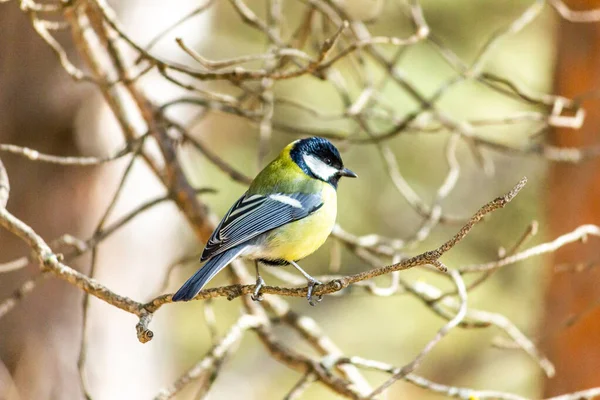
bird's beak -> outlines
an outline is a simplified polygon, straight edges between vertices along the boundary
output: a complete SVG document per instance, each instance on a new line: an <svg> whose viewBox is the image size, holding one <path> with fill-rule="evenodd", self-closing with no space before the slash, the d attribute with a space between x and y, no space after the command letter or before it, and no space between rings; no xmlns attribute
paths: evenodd
<svg viewBox="0 0 600 400"><path fill-rule="evenodd" d="M347 168L344 168L338 172L340 176L356 178L358 177L356 173Z"/></svg>

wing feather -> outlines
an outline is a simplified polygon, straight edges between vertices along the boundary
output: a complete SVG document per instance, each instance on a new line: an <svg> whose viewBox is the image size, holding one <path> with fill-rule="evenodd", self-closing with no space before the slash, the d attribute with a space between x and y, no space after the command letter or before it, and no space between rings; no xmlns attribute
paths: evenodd
<svg viewBox="0 0 600 400"><path fill-rule="evenodd" d="M227 212L211 236L201 256L202 262L233 247L248 241L261 234L286 224L306 217L322 206L322 200L320 195L316 194L297 193L293 194L258 195L243 195Z"/></svg>

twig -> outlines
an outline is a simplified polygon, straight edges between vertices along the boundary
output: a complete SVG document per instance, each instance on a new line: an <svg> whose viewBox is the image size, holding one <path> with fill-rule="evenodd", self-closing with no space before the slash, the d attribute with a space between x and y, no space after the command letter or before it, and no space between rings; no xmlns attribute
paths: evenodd
<svg viewBox="0 0 600 400"><path fill-rule="evenodd" d="M301 315L291 309L288 303L276 297L264 298L265 305L275 316L300 334L308 343L312 347L321 355L329 357L342 355L342 351L338 347L319 327L316 321L312 318L306 315ZM360 373L357 369L351 366L338 366L341 374L352 383L361 395L365 395L371 392L371 387L364 377Z"/></svg>
<svg viewBox="0 0 600 400"><path fill-rule="evenodd" d="M123 310L136 315L141 318L147 315L143 305L123 296L117 294L95 281L62 263L42 238L33 231L33 229L15 217L5 209L0 209L0 224L6 229L21 238L32 250L36 255L42 271L51 273L59 278L112 305ZM148 337L148 331L142 332L144 336L140 340ZM149 336L152 337L151 331Z"/></svg>
<svg viewBox="0 0 600 400"><path fill-rule="evenodd" d="M600 396L600 387L589 389L587 390L579 391L567 394L557 396L545 399L546 400L590 400L596 398Z"/></svg>
<svg viewBox="0 0 600 400"><path fill-rule="evenodd" d="M216 321L216 317L214 312L213 303L212 299L207 299L203 304L203 311L205 324L207 325L211 339L213 344L215 344L218 338L218 331Z"/></svg>
<svg viewBox="0 0 600 400"><path fill-rule="evenodd" d="M145 51L148 52L163 38L185 22L209 9L213 4L216 0L208 0L203 4L177 20L166 28L155 35L148 43L145 48ZM140 61L138 60L136 63Z"/></svg>
<svg viewBox="0 0 600 400"><path fill-rule="evenodd" d="M553 252L567 244L586 240L589 235L600 237L600 227L593 225L582 225L571 232L560 236L551 242L541 244L515 254L506 256L496 261L480 264L469 265L458 268L461 273L468 273L493 270L508 265L513 264L532 257Z"/></svg>
<svg viewBox="0 0 600 400"><path fill-rule="evenodd" d="M544 355L540 351L531 340L524 335L508 318L503 315L477 310L471 310L469 316L474 318L479 321L488 322L500 328L522 349L536 362L548 377L553 377L555 374L555 368L551 361Z"/></svg>
<svg viewBox="0 0 600 400"><path fill-rule="evenodd" d="M93 166L113 161L121 158L131 153L130 145L128 145L123 149L118 151L114 155L106 157L67 157L44 154L30 148L18 146L10 144L0 144L0 151L19 155L27 158L30 160L62 165L69 166Z"/></svg>
<svg viewBox="0 0 600 400"><path fill-rule="evenodd" d="M19 288L14 291L12 295L5 299L0 302L0 319L2 318L9 312L26 296L33 291L33 290L41 280L49 276L48 274L44 273L38 273L32 278L25 281Z"/></svg>
<svg viewBox="0 0 600 400"><path fill-rule="evenodd" d="M457 288L460 299L460 306L456 316L449 321L439 330L435 336L412 361L403 367L397 372L387 381L372 392L368 397L370 399L384 392L389 387L398 380L413 372L419 366L426 355L454 328L464 319L467 313L467 295L466 288L461 276L457 271L454 270L449 272Z"/></svg>
<svg viewBox="0 0 600 400"><path fill-rule="evenodd" d="M434 382L415 374L411 373L405 376L403 380L417 386L435 393L443 394L449 397L467 400L480 399L507 400L528 400L525 398L514 394L495 391L479 390L446 385ZM385 372L392 374L398 374L401 369L379 361L369 360L359 357L354 356L337 360L338 363L355 365L362 368Z"/></svg>
<svg viewBox="0 0 600 400"><path fill-rule="evenodd" d="M505 333L513 342L533 359L537 363L547 376L553 376L555 371L554 367L550 361L540 352L532 341L523 333L506 317L500 314L470 308L467 313L467 323L464 327L487 327L493 325ZM442 291L435 286L422 282L417 282L409 284L401 280L400 283L407 291L413 294L433 311L444 318L449 319L447 308L453 312L458 311L460 305L452 298L447 296L441 299Z"/></svg>
<svg viewBox="0 0 600 400"><path fill-rule="evenodd" d="M256 328L265 322L256 316L247 315L243 315L229 330L222 339L215 344L201 360L176 380L173 384L166 388L161 390L154 400L166 400L173 397L191 382L200 378L207 374L222 359L231 352L233 346L240 340L242 336L247 330ZM210 385L212 381L207 379L203 385Z"/></svg>
<svg viewBox="0 0 600 400"><path fill-rule="evenodd" d="M0 274L3 273L9 272L21 269L29 265L29 259L26 257L22 257L11 261L0 264Z"/></svg>
<svg viewBox="0 0 600 400"><path fill-rule="evenodd" d="M5 208L7 204L9 198L10 192L10 185L8 176L2 160L0 158L0 209Z"/></svg>
<svg viewBox="0 0 600 400"><path fill-rule="evenodd" d="M312 373L306 372L298 381L292 388L289 393L287 393L283 399L286 400L294 400L300 398L302 394L316 379Z"/></svg>
<svg viewBox="0 0 600 400"><path fill-rule="evenodd" d="M486 57L497 44L499 40L509 34L517 33L534 20L541 12L545 3L545 0L535 0L535 2L524 11L521 16L512 22L508 27L500 29L493 34L491 36L480 51L469 69L465 73L466 76L471 77L479 75L486 59Z"/></svg>
<svg viewBox="0 0 600 400"><path fill-rule="evenodd" d="M554 7L561 17L569 21L579 23L588 23L600 21L600 9L596 9L581 11L576 11L572 10L561 0L549 0L549 3Z"/></svg>
<svg viewBox="0 0 600 400"><path fill-rule="evenodd" d="M89 81L93 83L97 83L97 81L86 75L70 61L66 52L56 39L51 35L47 28L47 26L38 19L36 13L29 9L29 15L31 19L33 27L41 38L45 41L54 52L63 68L72 79L76 81Z"/></svg>
<svg viewBox="0 0 600 400"><path fill-rule="evenodd" d="M508 251L503 248L500 248L498 254L500 259L515 254L527 240L536 235L538 231L538 221L532 221L527 227L521 236L513 246ZM470 292L491 277L496 270L487 270L479 277L468 285L467 286L467 291ZM440 296L437 300L440 300L447 296L456 294L456 291L450 291Z"/></svg>
<svg viewBox="0 0 600 400"><path fill-rule="evenodd" d="M413 244L423 241L429 236L433 228L439 223L442 216L442 208L441 203L451 192L455 187L460 174L460 165L456 157L457 145L460 138L459 134L453 134L447 142L446 151L446 159L448 166L448 172L444 181L438 189L433 203L430 207L429 217L423 223L410 242Z"/></svg>
<svg viewBox="0 0 600 400"><path fill-rule="evenodd" d="M175 40L179 47L203 67L209 70L218 70L240 64L248 63L252 61L267 60L278 60L283 57L295 57L307 61L312 61L312 58L307 54L296 49L285 48L275 49L271 52L258 54L241 56L231 59L217 61L209 60L203 57L198 53L187 45L182 38L176 38Z"/></svg>
<svg viewBox="0 0 600 400"><path fill-rule="evenodd" d="M193 262L197 262L201 257L201 253L195 253L191 255L186 255L178 259L172 263L168 266L161 285L157 292L157 294L153 297L157 297L167 289L172 275L175 270L180 267L184 266L189 263Z"/></svg>

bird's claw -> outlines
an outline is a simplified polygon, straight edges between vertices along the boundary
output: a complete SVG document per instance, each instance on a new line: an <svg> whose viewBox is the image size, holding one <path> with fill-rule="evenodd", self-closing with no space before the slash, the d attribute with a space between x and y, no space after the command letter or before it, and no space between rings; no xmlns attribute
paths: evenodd
<svg viewBox="0 0 600 400"><path fill-rule="evenodd" d="M261 276L260 275L257 277L255 289L252 295L251 294L251 298L253 301L257 301L259 302L263 300L263 296L261 292L260 291L265 284L265 282Z"/></svg>
<svg viewBox="0 0 600 400"><path fill-rule="evenodd" d="M307 300L311 306L315 306L316 304L313 299L313 296L314 288L319 285L323 283L317 280L312 280L308 282ZM317 302L321 302L323 298L323 295L318 295L317 299L316 300Z"/></svg>

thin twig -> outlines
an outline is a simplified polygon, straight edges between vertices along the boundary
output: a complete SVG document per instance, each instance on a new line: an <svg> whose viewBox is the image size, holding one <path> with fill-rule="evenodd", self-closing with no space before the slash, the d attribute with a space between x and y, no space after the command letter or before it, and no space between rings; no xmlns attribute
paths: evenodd
<svg viewBox="0 0 600 400"><path fill-rule="evenodd" d="M449 272L458 290L460 301L460 306L456 316L449 321L439 330L435 336L412 361L403 367L387 381L372 392L368 397L370 399L384 392L389 387L398 380L413 372L419 366L426 355L454 328L460 324L467 314L467 293L465 285L460 275L457 271L453 270Z"/></svg>
<svg viewBox="0 0 600 400"><path fill-rule="evenodd" d="M576 11L572 10L561 0L549 0L549 3L554 7L561 17L571 22L582 23L587 23L596 22L600 21L600 9L596 9L580 11Z"/></svg>
<svg viewBox="0 0 600 400"><path fill-rule="evenodd" d="M282 398L285 400L294 400L300 398L305 390L316 380L315 376L312 373L308 372L303 375L287 394Z"/></svg>
<svg viewBox="0 0 600 400"><path fill-rule="evenodd" d="M469 273L493 270L504 266L513 264L526 259L537 256L553 252L567 244L586 240L589 235L600 237L600 227L593 225L582 225L571 232L560 236L551 242L541 244L520 252L510 255L505 256L497 261L493 261L486 263L463 266L458 268L461 273Z"/></svg>
<svg viewBox="0 0 600 400"><path fill-rule="evenodd" d="M105 157L77 157L69 156L67 157L44 154L32 149L25 147L9 144L0 144L0 151L19 155L27 158L30 160L68 166L92 166L110 162L121 158L131 153L130 145L128 145L123 149L116 152L114 155Z"/></svg>
<svg viewBox="0 0 600 400"><path fill-rule="evenodd" d="M205 3L196 8L173 23L166 28L155 35L148 43L145 48L145 51L148 52L162 39L167 35L190 19L201 14L209 9L213 4L216 0L207 0Z"/></svg>
<svg viewBox="0 0 600 400"><path fill-rule="evenodd" d="M10 185L8 175L3 163L0 158L0 209L5 208L7 204L9 198L10 192Z"/></svg>
<svg viewBox="0 0 600 400"><path fill-rule="evenodd" d="M265 322L256 316L247 315L243 315L229 330L221 340L212 347L202 359L177 379L173 384L166 388L161 390L154 400L166 400L172 398L191 382L200 378L205 375L223 358L231 352L232 348L241 338L246 331L257 327ZM209 385L213 382L207 378L204 385Z"/></svg>

